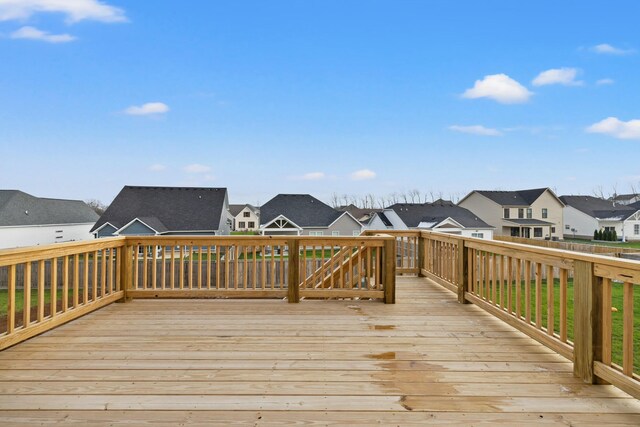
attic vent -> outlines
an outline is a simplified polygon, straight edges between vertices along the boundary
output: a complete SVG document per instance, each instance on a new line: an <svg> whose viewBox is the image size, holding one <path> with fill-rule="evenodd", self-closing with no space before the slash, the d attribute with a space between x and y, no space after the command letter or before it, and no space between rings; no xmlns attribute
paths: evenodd
<svg viewBox="0 0 640 427"><path fill-rule="evenodd" d="M28 215L29 213L29 211L27 210L25 210L25 215Z"/></svg>

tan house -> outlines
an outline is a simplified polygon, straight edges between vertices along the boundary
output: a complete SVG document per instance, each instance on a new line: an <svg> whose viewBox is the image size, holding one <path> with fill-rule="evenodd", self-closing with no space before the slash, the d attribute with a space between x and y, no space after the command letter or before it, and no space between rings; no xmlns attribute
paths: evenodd
<svg viewBox="0 0 640 427"><path fill-rule="evenodd" d="M260 222L260 210L259 208L249 204L229 204L229 211L233 219L233 231L258 231Z"/></svg>
<svg viewBox="0 0 640 427"><path fill-rule="evenodd" d="M539 239L561 239L563 235L563 213L564 203L548 188L533 189L512 191L488 191L474 190L461 200L458 205L471 211L485 222L495 227L494 235L501 235Z"/></svg>

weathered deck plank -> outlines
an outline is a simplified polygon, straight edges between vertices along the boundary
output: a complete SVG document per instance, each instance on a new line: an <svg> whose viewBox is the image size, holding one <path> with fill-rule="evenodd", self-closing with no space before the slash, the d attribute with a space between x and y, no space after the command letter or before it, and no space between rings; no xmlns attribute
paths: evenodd
<svg viewBox="0 0 640 427"><path fill-rule="evenodd" d="M572 376L570 362L474 306L457 304L455 295L425 279L398 278L397 305L386 305L370 301L304 301L297 305L275 300L136 301L110 306L0 353L0 423L8 425L59 424L123 425L128 423L156 425L376 425L532 425L640 425L640 402L612 386L587 386Z"/></svg>

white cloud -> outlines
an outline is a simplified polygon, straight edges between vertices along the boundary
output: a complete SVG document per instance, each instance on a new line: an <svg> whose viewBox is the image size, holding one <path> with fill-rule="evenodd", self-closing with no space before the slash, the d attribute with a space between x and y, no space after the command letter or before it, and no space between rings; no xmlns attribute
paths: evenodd
<svg viewBox="0 0 640 427"><path fill-rule="evenodd" d="M474 87L466 90L461 97L472 99L481 98L489 98L504 104L511 104L527 102L533 93L516 81L505 74L486 75L483 80L476 80Z"/></svg>
<svg viewBox="0 0 640 427"><path fill-rule="evenodd" d="M458 125L448 126L450 130L458 132L478 135L489 136L500 136L504 134L496 129L491 128L487 128L481 125L462 126Z"/></svg>
<svg viewBox="0 0 640 427"><path fill-rule="evenodd" d="M152 115L161 114L165 113L169 111L169 107L165 104L161 102L153 102L149 103L146 103L140 106L131 106L124 110L124 113L130 115Z"/></svg>
<svg viewBox="0 0 640 427"><path fill-rule="evenodd" d="M326 177L325 173L321 172L312 172L304 174L299 178L302 180L321 180L325 178Z"/></svg>
<svg viewBox="0 0 640 427"><path fill-rule="evenodd" d="M635 49L623 49L615 47L609 44L603 43L592 47L591 50L596 53L600 54L621 55L625 55L635 53Z"/></svg>
<svg viewBox="0 0 640 427"><path fill-rule="evenodd" d="M596 81L596 85L610 85L615 83L615 81L613 79L609 78L604 78Z"/></svg>
<svg viewBox="0 0 640 427"><path fill-rule="evenodd" d="M70 42L76 40L76 37L69 34L51 34L49 33L30 26L24 26L10 34L10 38L15 39L24 39L37 40L44 41L50 43L63 43Z"/></svg>
<svg viewBox="0 0 640 427"><path fill-rule="evenodd" d="M373 179L376 177L376 173L368 169L364 169L353 172L350 176L352 180L366 180Z"/></svg>
<svg viewBox="0 0 640 427"><path fill-rule="evenodd" d="M626 122L622 121L615 117L609 117L588 127L586 131L590 133L599 133L609 135L619 139L640 139L640 119L630 120Z"/></svg>
<svg viewBox="0 0 640 427"><path fill-rule="evenodd" d="M67 23L74 23L85 20L91 20L110 23L117 22L126 22L127 18L123 9L106 4L102 1L94 0L0 0L0 21L17 20L23 21L38 13L61 13L65 15Z"/></svg>
<svg viewBox="0 0 640 427"><path fill-rule="evenodd" d="M194 163L195 164L191 164L184 167L184 171L188 173L195 174L203 173L207 173L211 171L211 167L205 165Z"/></svg>
<svg viewBox="0 0 640 427"><path fill-rule="evenodd" d="M583 81L575 81L578 71L576 68L563 68L565 67L557 69L550 69L542 72L531 82L535 86L540 86L558 84L569 86L578 86L583 84Z"/></svg>
<svg viewBox="0 0 640 427"><path fill-rule="evenodd" d="M163 164L153 164L148 167L148 170L154 172L159 172L164 171L168 168Z"/></svg>

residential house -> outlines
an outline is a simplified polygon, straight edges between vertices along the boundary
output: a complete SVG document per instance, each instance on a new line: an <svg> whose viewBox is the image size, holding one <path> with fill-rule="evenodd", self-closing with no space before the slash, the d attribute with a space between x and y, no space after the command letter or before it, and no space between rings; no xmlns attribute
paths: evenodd
<svg viewBox="0 0 640 427"><path fill-rule="evenodd" d="M259 231L259 226L260 208L254 206L249 204L230 204L229 209L230 213L233 218L233 224L232 231Z"/></svg>
<svg viewBox="0 0 640 427"><path fill-rule="evenodd" d="M99 217L87 204L79 200L71 200L36 197L18 190L0 190L0 249L48 244L91 239L92 237L90 230Z"/></svg>
<svg viewBox="0 0 640 427"><path fill-rule="evenodd" d="M124 235L229 235L233 218L229 215L227 188L157 187L125 186L116 197L91 230L97 238Z"/></svg>
<svg viewBox="0 0 640 427"><path fill-rule="evenodd" d="M382 212L382 209L370 208L360 208L352 204L348 204L350 205L342 206L338 207L337 210L343 212L348 212L362 224L367 224L372 217L375 212Z"/></svg>
<svg viewBox="0 0 640 427"><path fill-rule="evenodd" d="M260 210L260 235L300 235L323 236L358 236L362 230L362 225L348 212L341 212L336 210L308 194L279 194L263 205Z"/></svg>
<svg viewBox="0 0 640 427"><path fill-rule="evenodd" d="M495 228L495 235L501 235L539 239L559 239L563 237L563 212L564 204L549 187L525 190L511 191L488 191L474 190L461 200L458 205L471 211L485 222Z"/></svg>
<svg viewBox="0 0 640 427"><path fill-rule="evenodd" d="M367 229L376 230L383 230L390 229L397 230L420 229L441 232L469 237L492 239L494 228L466 209L456 205L450 201L438 200L437 202L417 204L413 203L398 203L388 207L381 212L375 212L367 225Z"/></svg>
<svg viewBox="0 0 640 427"><path fill-rule="evenodd" d="M640 240L640 206L617 204L611 200L606 200L591 196L569 195L559 197L565 205L564 212L564 238L583 238L592 239L595 230L604 230L615 231L619 239L626 240Z"/></svg>

